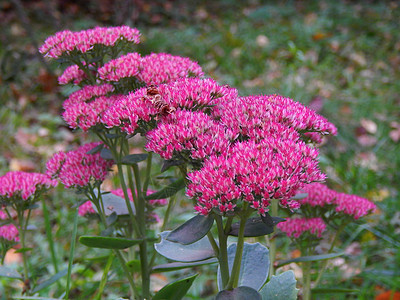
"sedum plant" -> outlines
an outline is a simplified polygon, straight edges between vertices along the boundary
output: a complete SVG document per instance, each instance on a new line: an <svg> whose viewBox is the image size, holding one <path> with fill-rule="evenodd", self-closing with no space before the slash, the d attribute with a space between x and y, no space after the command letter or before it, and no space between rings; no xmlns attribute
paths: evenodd
<svg viewBox="0 0 400 300"><path fill-rule="evenodd" d="M268 248L260 243L247 243L246 239L273 234L276 226L296 240L305 232L320 236L325 229L324 217L330 220L334 211L320 211L307 204L316 185L324 181L326 176L318 167L318 145L326 135L337 135L336 127L323 117L299 103L279 95L253 95L241 98L235 88L221 85L211 78L206 78L200 66L190 59L163 53L154 53L144 56L134 51L134 45L140 43L140 32L134 28L122 26L105 28L101 27L77 32L66 30L49 37L40 48L42 55L70 64L59 78L59 84L73 84L78 88L64 101L62 117L71 129L88 132L92 141L68 152L57 152L47 163L46 179L53 183L56 178L68 189L74 189L85 198L77 203L72 244L74 245L78 215L97 220L102 226L99 236L80 236L79 242L89 247L110 249L110 254L97 295L101 298L114 257L118 259L130 288L129 297L133 299L179 299L184 297L197 275L170 283L158 291L151 290L151 273L171 271L209 264L218 264L217 284L219 290L215 299L295 299L297 295L296 282L293 271L274 276L275 240L271 241ZM172 231L167 231L169 215L173 210L175 193L184 188L193 206L193 217ZM158 180L153 167L159 157L163 160L161 172L174 168L176 174L167 187L157 191L153 185ZM336 197L335 211L359 217L365 213L351 210L345 204L354 200ZM301 211L307 219L285 219L278 217L278 209L290 212ZM106 191L103 182L108 177L118 177L119 188ZM68 300L74 247L71 248L67 285L64 296ZM158 237L152 226L157 221L163 222ZM162 256L173 262L157 265L157 256ZM310 283L304 283L305 299L310 298ZM167 205L165 215L157 216L157 207ZM17 236L8 235L8 245L18 242ZM311 195L301 200L297 194L302 191ZM26 292L33 295L38 289L34 287ZM373 211L373 207L369 205L365 212ZM26 225L19 225L19 229L26 230ZM144 146L137 152L143 141ZM313 246L305 245L305 250Z"/></svg>

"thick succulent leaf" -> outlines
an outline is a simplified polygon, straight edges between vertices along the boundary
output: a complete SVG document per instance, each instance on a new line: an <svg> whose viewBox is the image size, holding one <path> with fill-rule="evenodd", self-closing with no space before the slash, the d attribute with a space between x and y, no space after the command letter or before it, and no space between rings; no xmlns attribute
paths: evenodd
<svg viewBox="0 0 400 300"><path fill-rule="evenodd" d="M111 151L110 150L106 148L102 148L100 151L100 154L101 158L105 159L106 160L113 160L114 158Z"/></svg>
<svg viewBox="0 0 400 300"><path fill-rule="evenodd" d="M185 187L185 183L183 179L181 179L174 182L161 190L146 196L145 199L148 200L162 199L170 197L176 194L177 192Z"/></svg>
<svg viewBox="0 0 400 300"><path fill-rule="evenodd" d="M160 234L161 238L161 242L154 244L155 250L160 254L167 258L175 261L186 262L191 262L205 260L215 256L214 251L207 237L204 237L198 241L189 245L184 245L166 240L166 238L171 231L165 231Z"/></svg>
<svg viewBox="0 0 400 300"><path fill-rule="evenodd" d="M279 300L283 299L288 300L297 300L298 289L296 287L296 281L294 273L292 270L289 270L276 276L272 276L270 280L260 291L263 300Z"/></svg>
<svg viewBox="0 0 400 300"><path fill-rule="evenodd" d="M159 291L154 295L153 300L163 300L168 299L179 300L183 298L186 294L189 289L198 275L199 274L196 274L176 281L165 286Z"/></svg>
<svg viewBox="0 0 400 300"><path fill-rule="evenodd" d="M121 160L121 163L127 165L132 165L138 163L147 159L148 155L149 154L144 153L142 154L132 154L124 156Z"/></svg>
<svg viewBox="0 0 400 300"><path fill-rule="evenodd" d="M15 270L4 266L0 266L0 277L5 277L17 279L21 279L22 281L22 275L20 273Z"/></svg>
<svg viewBox="0 0 400 300"><path fill-rule="evenodd" d="M180 262L176 262L158 265L153 267L152 269L152 273L168 272L183 269L190 268L198 266L213 264L218 262L219 261L215 258L211 258L206 260L195 262L186 262L188 263Z"/></svg>
<svg viewBox="0 0 400 300"><path fill-rule="evenodd" d="M214 222L214 217L211 215L206 216L198 215L190 219L180 226L174 230L170 232L166 239L172 242L176 242L185 245L191 244L199 240L205 236L210 230Z"/></svg>
<svg viewBox="0 0 400 300"><path fill-rule="evenodd" d="M250 287L258 291L263 285L267 279L269 271L269 266L270 262L269 257L269 250L264 246L259 243L252 244L244 243L244 245L238 285ZM236 244L231 244L228 248L228 259L229 273L232 269L236 251ZM218 280L218 286L219 290L222 290L222 280L221 275L220 268L218 268L217 278Z"/></svg>
<svg viewBox="0 0 400 300"><path fill-rule="evenodd" d="M100 144L98 145L87 152L87 154L94 154L99 152L103 149L104 145L105 144Z"/></svg>
<svg viewBox="0 0 400 300"><path fill-rule="evenodd" d="M250 218L246 221L244 235L246 237L254 237L267 235L274 232L274 226L270 226L264 223L260 217L253 217L255 218ZM229 235L236 236L238 236L240 224L240 222L239 222L232 224L231 229L229 233Z"/></svg>
<svg viewBox="0 0 400 300"><path fill-rule="evenodd" d="M261 220L267 225L273 227L277 224L281 222L287 221L286 220L286 219L278 217L273 217L271 216L267 213L265 213L265 216L261 216Z"/></svg>
<svg viewBox="0 0 400 300"><path fill-rule="evenodd" d="M134 245L138 244L144 240L142 239L130 239L114 237L94 236L81 236L79 239L80 243L86 246L94 248L117 249L123 249L128 248Z"/></svg>
<svg viewBox="0 0 400 300"><path fill-rule="evenodd" d="M239 287L232 290L226 290L220 291L217 295L215 299L218 300L260 300L262 299L260 294L255 289L245 286L239 286Z"/></svg>
<svg viewBox="0 0 400 300"><path fill-rule="evenodd" d="M183 160L165 160L163 163L161 170L161 174L162 173L169 169L170 167L175 166L181 165L185 163L184 162Z"/></svg>
<svg viewBox="0 0 400 300"><path fill-rule="evenodd" d="M129 211L126 205L126 202L124 198L115 195L111 193L102 193L102 199L105 212L105 215L108 216L115 212L118 216L125 215L129 215ZM135 212L135 208L133 202L129 201L133 212ZM97 212L97 208L93 203L92 205L93 209ZM96 196L97 194L95 190Z"/></svg>
<svg viewBox="0 0 400 300"><path fill-rule="evenodd" d="M307 256L300 257L288 260L280 261L278 263L278 267L294 262L296 263L299 262L303 262L316 261L329 259L341 256L345 254L346 253L343 252L339 253L332 253L319 255Z"/></svg>

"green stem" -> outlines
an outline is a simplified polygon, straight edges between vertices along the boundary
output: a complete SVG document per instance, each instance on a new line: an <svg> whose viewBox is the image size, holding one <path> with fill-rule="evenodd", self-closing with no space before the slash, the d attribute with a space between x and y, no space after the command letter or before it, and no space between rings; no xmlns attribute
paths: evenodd
<svg viewBox="0 0 400 300"><path fill-rule="evenodd" d="M152 152L151 152L149 153L148 154L147 160L146 171L145 178L143 186L143 194L146 195L147 193L148 187L150 182L152 163Z"/></svg>
<svg viewBox="0 0 400 300"><path fill-rule="evenodd" d="M216 215L215 218L217 226L219 242L219 252L217 253L220 266L221 275L222 283L222 288L224 289L227 285L229 281L230 278L228 261L227 244L227 240L228 236L224 231L222 218L220 215Z"/></svg>
<svg viewBox="0 0 400 300"><path fill-rule="evenodd" d="M69 299L70 286L72 267L75 250L77 232L78 216L78 209L76 209L75 212L74 216L73 229L71 240L71 244L69 257L68 270L67 280L66 289L65 299Z"/></svg>
<svg viewBox="0 0 400 300"><path fill-rule="evenodd" d="M269 272L269 276L267 277L271 278L275 273L275 269L274 267L276 252L276 240L274 236L273 235L270 239L269 248L270 263ZM272 216L276 217L278 213L278 200L274 199L272 199L271 208L271 212Z"/></svg>
<svg viewBox="0 0 400 300"><path fill-rule="evenodd" d="M246 221L250 214L249 210L248 209L248 202L245 202L243 206L243 211L240 216L240 223L238 237L237 245L234 262L233 265L230 278L227 286L226 289L230 290L237 287L238 285L241 265L244 245L244 237L245 225Z"/></svg>
<svg viewBox="0 0 400 300"><path fill-rule="evenodd" d="M46 203L44 198L42 198L42 207L45 225L46 233L47 238L51 255L52 261L54 267L55 273L58 273L59 271L58 267L58 263L55 252L54 244L51 227L50 223L49 214Z"/></svg>
<svg viewBox="0 0 400 300"><path fill-rule="evenodd" d="M104 269L101 281L98 289L98 293L97 294L96 299L100 300L104 290L105 286L107 282L108 273L110 269L115 256L111 253L109 256L107 263Z"/></svg>
<svg viewBox="0 0 400 300"><path fill-rule="evenodd" d="M336 233L333 240L332 240L330 249L328 250L328 254L332 252L339 238L340 233L341 233L348 224L347 222L342 223L336 232ZM315 282L315 286L318 286L327 267L329 262L329 260L324 260L323 263L322 267L319 269L318 276Z"/></svg>
<svg viewBox="0 0 400 300"><path fill-rule="evenodd" d="M23 217L24 212L20 212L18 213L19 227L19 234L20 238L21 246L23 250L22 254L23 262L24 280L28 280L29 278L29 274L27 260L25 248L25 236L24 215Z"/></svg>
<svg viewBox="0 0 400 300"><path fill-rule="evenodd" d="M145 239L139 245L139 253L141 264L142 286L142 292L144 299L150 299L150 275L148 261L147 251L146 230L146 225L145 211L146 205L145 200L142 193L140 175L139 168L137 164L133 164L132 166L134 174L138 199L137 200L137 216L138 224L140 232L140 238Z"/></svg>
<svg viewBox="0 0 400 300"><path fill-rule="evenodd" d="M311 262L303 262L302 266L303 274L303 299L306 300L310 300L311 298Z"/></svg>

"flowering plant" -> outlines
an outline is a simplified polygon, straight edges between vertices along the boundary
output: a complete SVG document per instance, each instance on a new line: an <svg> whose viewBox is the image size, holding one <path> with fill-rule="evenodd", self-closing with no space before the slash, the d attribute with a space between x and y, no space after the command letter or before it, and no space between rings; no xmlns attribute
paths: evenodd
<svg viewBox="0 0 400 300"><path fill-rule="evenodd" d="M218 264L218 293L215 299L266 299L276 292L276 285L283 285L283 293L296 297L295 280L292 272L274 276L275 243L272 238L268 248L258 243L245 243L245 239L273 234L276 225L294 239L298 239L306 232L319 238L326 228L325 219L332 220L335 213L341 213L358 218L374 210L374 205L354 196L350 199L339 194L319 207L329 209L320 213L313 205L313 191L327 177L318 167L318 145L326 135L335 135L337 131L335 126L312 110L293 100L277 95L255 95L240 98L236 89L220 85L211 78L205 78L201 67L190 59L163 53L154 53L144 56L136 52L128 52L141 40L138 29L122 26L109 28L97 28L75 32L66 30L49 37L39 50L44 56L70 63L58 80L60 84L72 84L80 87L63 102L63 118L70 128L88 132L98 140L68 152L58 152L48 161L46 175L30 189L30 185L17 193L22 200L15 200L13 186L17 179L10 180L8 175L4 176L6 190L3 204L12 206L22 221L18 222L21 244L27 224L23 209L29 209L23 200L36 201L35 192L54 185L57 178L66 188L73 188L86 197L76 204L76 209L68 274L71 274L78 215L86 217L94 216L101 222L102 230L98 236L80 236L79 241L88 247L110 249L109 259L103 276L104 283L113 260L117 257L129 284L131 298L139 299L181 299L195 280L196 275L168 284L156 293L150 286L151 273L177 270L214 263ZM193 204L195 216L174 230L167 231L169 215L173 208L175 195L184 187ZM151 190L152 183L156 181L153 165L157 158L154 153L164 159L161 173L176 166L176 172L169 185L158 191ZM285 219L278 217L278 210L291 212L297 210L303 213L306 219ZM119 189L104 191L103 180L114 175L119 179ZM157 253L174 262L156 265ZM152 225L162 220L160 238L155 235ZM140 137L144 138L144 146L140 153L133 153L132 146L140 145ZM157 214L157 207L167 205L166 213L160 218ZM3 240L18 242L18 236L3 235ZM310 299L309 284L304 284L304 298ZM357 200L362 206L362 211L350 204ZM296 195L301 191L309 194L303 200ZM68 280L65 295L68 300L70 287ZM100 285L98 296L104 291L105 283ZM31 278L27 270L23 277ZM234 242L227 238L236 237Z"/></svg>

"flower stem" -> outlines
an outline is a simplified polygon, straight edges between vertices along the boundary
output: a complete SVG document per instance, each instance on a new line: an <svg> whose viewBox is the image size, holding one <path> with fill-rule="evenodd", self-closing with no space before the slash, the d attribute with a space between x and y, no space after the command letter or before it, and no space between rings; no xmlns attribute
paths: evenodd
<svg viewBox="0 0 400 300"><path fill-rule="evenodd" d="M303 274L303 299L306 300L310 300L311 298L311 262L303 262L302 266Z"/></svg>
<svg viewBox="0 0 400 300"><path fill-rule="evenodd" d="M275 274L275 270L274 266L276 253L276 240L274 236L273 235L270 239L269 247L270 265L269 269L269 273L268 277L270 278ZM271 212L272 216L276 217L278 213L278 200L274 199L272 199L271 208Z"/></svg>
<svg viewBox="0 0 400 300"><path fill-rule="evenodd" d="M52 261L54 267L55 273L58 273L58 263L55 252L54 243L51 229L49 217L49 213L44 198L42 198L42 207L45 225L47 240L48 240Z"/></svg>
<svg viewBox="0 0 400 300"><path fill-rule="evenodd" d="M240 225L239 229L237 245L234 262L233 265L230 278L228 283L226 289L230 290L237 287L238 285L241 265L244 245L244 234L246 221L250 214L249 210L248 209L248 202L245 202L243 206L243 211L241 215L240 216Z"/></svg>
<svg viewBox="0 0 400 300"><path fill-rule="evenodd" d="M218 255L218 259L220 266L221 275L222 283L222 288L224 289L227 285L229 281L230 277L229 272L228 258L227 249L227 240L228 236L225 233L223 226L222 218L220 215L216 215L215 218L217 226L219 242L219 253L215 253Z"/></svg>

